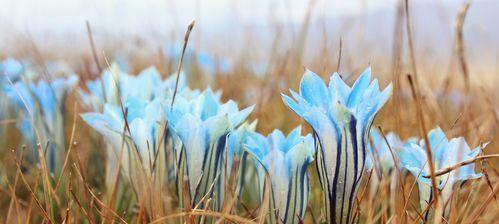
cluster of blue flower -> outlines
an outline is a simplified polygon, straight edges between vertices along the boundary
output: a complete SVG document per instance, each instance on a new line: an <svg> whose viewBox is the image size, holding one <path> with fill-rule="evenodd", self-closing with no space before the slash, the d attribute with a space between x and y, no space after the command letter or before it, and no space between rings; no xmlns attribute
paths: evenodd
<svg viewBox="0 0 499 224"><path fill-rule="evenodd" d="M9 105L2 105L2 118L6 118L11 110L15 110L17 114L17 125L25 140L28 143L33 147L34 157L37 161L41 159L46 162L47 169L54 173L58 173L62 167L63 157L65 150L64 125L64 102L70 90L77 84L78 80L77 75L71 75L64 77L49 77L47 76L35 77L31 75L22 76L29 73L20 62L13 59L6 59L2 64L0 70L2 73L1 83L2 93L1 99L6 98L1 102Z"/></svg>
<svg viewBox="0 0 499 224"><path fill-rule="evenodd" d="M256 173L256 189L250 189L264 199L266 188L270 186L270 222L298 223L304 217L309 197L310 187L307 168L315 159L325 200L327 221L337 223L349 223L353 221L353 207L362 177L366 170L375 170L378 179L391 175L397 166L417 177L421 205L426 206L431 199L431 186L426 148L430 148L436 169L441 170L468 159L476 157L481 148L471 150L463 138L448 139L439 127L428 133L429 147L415 137L403 142L393 132L383 136L371 128L376 114L390 98L392 90L391 85L381 91L377 79L372 80L370 68L366 69L351 87L345 83L337 73L333 73L327 86L316 73L306 70L301 81L298 93L290 90L291 96L281 95L285 104L312 127L314 133L302 136L300 126L286 135L277 129L267 136L255 132L256 122L246 121L254 106L242 109L232 100L223 103L220 93L210 89L200 90L190 89L186 84L185 76L181 73L177 84L176 76L163 80L155 68L146 69L136 76L126 74L113 65L98 78L85 83L86 87L77 89L77 96L90 112L81 115L84 121L104 137L107 145L107 174L120 173L139 190L145 177L157 175L166 175L158 178L175 179L181 205L189 203L192 208L203 202L205 197L212 198L211 207L218 210L222 207L225 187L232 171L239 170L238 178L242 188L245 178L244 170L253 163ZM64 153L64 102L68 93L78 81L75 75L62 78L47 79L40 77L37 83L23 78L23 65L10 59L3 62L0 68L2 75L2 94L19 113L18 126L27 143L34 147L35 157L39 161L37 143L50 142L46 162L52 173L61 170L61 158ZM456 182L481 177L480 173L475 173L473 164L468 164L436 177L443 198L448 199ZM105 180L112 184L111 175ZM186 189L188 197L181 196ZM0 115L4 118L6 113L2 111Z"/></svg>

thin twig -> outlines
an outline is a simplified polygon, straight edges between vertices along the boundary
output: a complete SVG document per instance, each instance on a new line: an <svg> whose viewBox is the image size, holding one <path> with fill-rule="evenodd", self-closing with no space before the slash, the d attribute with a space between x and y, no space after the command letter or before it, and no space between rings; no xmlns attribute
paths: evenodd
<svg viewBox="0 0 499 224"><path fill-rule="evenodd" d="M182 64L185 52L189 38L191 32L194 26L195 22L196 21L192 21L190 25L188 27L184 37L184 41L182 51L182 53L177 67L176 78L175 86L173 95L171 103L171 109L173 109L173 106L174 102L178 89L178 84L180 76L181 68L182 68Z"/></svg>
<svg viewBox="0 0 499 224"><path fill-rule="evenodd" d="M466 93L469 93L470 84L468 83L470 82L469 77L469 70L466 61L465 53L464 48L463 28L465 19L469 8L471 4L471 0L467 0L460 9L456 18L455 23L455 42L456 40L455 47L456 51L459 61L460 66L464 80L465 84L465 89Z"/></svg>
<svg viewBox="0 0 499 224"><path fill-rule="evenodd" d="M434 201L438 208L439 194L435 173L435 165L433 162L433 156L431 150L431 146L427 135L428 133L427 131L423 113L422 108L421 100L411 75L408 75L407 77L411 87L411 91L416 105L417 113L419 120L421 133L424 139L425 147L424 147L427 155L430 172L430 178L432 186L432 191L435 198Z"/></svg>
<svg viewBox="0 0 499 224"><path fill-rule="evenodd" d="M102 71L102 68L99 62L95 46L93 38L92 32L89 21L87 19L86 24L87 34L91 48L94 61L97 67L99 75Z"/></svg>
<svg viewBox="0 0 499 224"><path fill-rule="evenodd" d="M434 173L435 176L440 176L448 173L463 166L473 163L476 161L484 159L492 158L496 158L499 157L499 154L492 154L490 155L478 156L474 158L463 161L456 164L452 166L448 167L444 169L439 170ZM427 178L431 177L429 176L431 175L425 175L422 177Z"/></svg>

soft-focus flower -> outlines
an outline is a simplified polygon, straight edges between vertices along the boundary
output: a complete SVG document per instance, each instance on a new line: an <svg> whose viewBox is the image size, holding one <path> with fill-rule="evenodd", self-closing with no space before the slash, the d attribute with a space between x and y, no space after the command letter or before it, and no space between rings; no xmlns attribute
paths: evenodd
<svg viewBox="0 0 499 224"><path fill-rule="evenodd" d="M222 177L218 177L222 169L222 159L227 146L227 138L228 134L239 126L247 117L253 109L253 107L249 107L240 111L236 103L231 100L223 104L220 101L220 95L215 93L210 89L206 89L199 96L189 99L180 96L176 98L174 106L167 105L166 111L169 127L173 134L178 137L182 146L179 151L174 152L177 162L177 166L180 170L177 179L179 182L179 190L185 175L189 178L191 202L195 205L203 197L208 194L215 194L217 198L215 201L215 206L221 206L221 199L223 195L223 188L220 184ZM213 192L209 192L209 189L212 184L216 184Z"/></svg>
<svg viewBox="0 0 499 224"><path fill-rule="evenodd" d="M22 64L18 61L12 58L8 58L0 62L0 87L2 91L0 91L0 121L2 121L9 118L10 113L9 108L9 101L6 95L5 90L3 92L4 87L10 85L9 80L12 82L16 82L24 70ZM4 129L3 124L0 128L0 138L2 138Z"/></svg>
<svg viewBox="0 0 499 224"><path fill-rule="evenodd" d="M383 181L389 189L390 201L393 209L396 207L398 190L400 173L398 172L400 168L395 165L394 156L396 160L396 153L404 144L394 132L390 132L385 135L386 139L375 129L371 129L369 142L367 150L366 165L367 171L371 171L371 176L369 180L369 199L373 203L380 186L383 186ZM408 142L412 141L410 138Z"/></svg>
<svg viewBox="0 0 499 224"><path fill-rule="evenodd" d="M36 84L32 83L26 84L21 80L12 85L4 86L4 90L9 98L11 103L19 112L18 126L24 138L34 149L35 158L38 159L37 142L44 146L49 141L47 152L46 160L49 170L57 173L62 167L62 161L65 150L64 123L64 102L70 90L76 85L78 78L74 75L67 78L57 78L50 81L41 80Z"/></svg>
<svg viewBox="0 0 499 224"><path fill-rule="evenodd" d="M154 164L159 157L161 160L157 162L164 162L164 155L157 155L165 150L165 140L163 136L165 133L165 126L164 114L160 112L164 110L164 106L161 100L154 100L149 102L132 97L129 97L122 103L127 115L125 121L122 108L109 103L105 104L103 113L93 112L82 114L83 120L103 136L105 140L111 147L107 155L109 164L108 169L115 169L117 166L116 162L121 158L121 167L128 180L142 176L141 170L146 170L148 175L151 171L151 164ZM123 145L123 139L127 141Z"/></svg>
<svg viewBox="0 0 499 224"><path fill-rule="evenodd" d="M394 154L404 144L397 135L393 132L389 132L386 136L386 141L380 133L374 129L371 129L370 134L370 139L367 150L368 153L366 159L366 170L370 170L376 167L376 172L382 172L385 174L389 173L394 167L394 162L392 153L390 150L390 146L394 150ZM377 161L377 163L374 162Z"/></svg>
<svg viewBox="0 0 499 224"><path fill-rule="evenodd" d="M369 132L375 116L391 95L392 89L390 84L385 90L380 91L377 80L371 81L371 69L367 68L360 76L353 86L349 87L340 77L337 73L332 74L328 88L318 75L306 69L301 81L299 94L290 90L294 100L287 95L283 95L283 100L287 106L304 119L313 129L318 138L318 149L317 162L323 190L325 194L327 218L328 222L343 223L348 223L352 222L351 218L353 205L355 197L364 169L366 157L366 150L369 140Z"/></svg>
<svg viewBox="0 0 499 224"><path fill-rule="evenodd" d="M481 149L479 146L472 151L463 137L454 138L449 141L441 129L438 127L428 132L428 138L432 155L433 163L435 167L435 171L441 170L454 165L462 161L474 158L478 155ZM422 139L418 144L414 142L405 145L398 153L401 165L417 178L420 200L423 210L431 200L432 194L430 177L429 179L430 171L425 143ZM450 172L436 177L438 188L441 192L444 202L450 198L454 184L458 182L481 177L481 173L475 173L474 163L460 167Z"/></svg>
<svg viewBox="0 0 499 224"><path fill-rule="evenodd" d="M307 171L308 165L312 162L315 151L314 141L311 135L301 136L301 127L297 127L286 137L280 130L275 130L267 137L255 132L249 137L245 146L249 153L253 155L259 164L256 164L258 172L258 179L260 191L260 196L263 200L265 196L265 187L266 176L268 175L270 179L271 191L270 200L272 212L271 219L271 223L280 223L279 221L286 223L298 223L304 217L307 206L310 186Z"/></svg>
<svg viewBox="0 0 499 224"><path fill-rule="evenodd" d="M142 71L136 76L130 75L123 72L119 69L117 65L113 64L110 69L105 70L100 78L86 82L86 86L88 91L81 89L78 90L79 97L85 106L93 111L100 112L103 110L103 105L107 103L115 105L119 105L120 99L125 100L130 96L145 101L151 101L158 98L165 99L172 96L176 80L176 76L170 76L170 78L165 81L162 80L158 71L153 66ZM179 92L183 92L186 83L184 75L181 73L179 81L178 90Z"/></svg>
<svg viewBox="0 0 499 224"><path fill-rule="evenodd" d="M95 113L84 114L82 118L105 138L107 156L106 171L106 182L108 187L113 187L116 173L121 170L116 170L121 150L125 149L120 161L122 170L126 178L134 184L141 181L136 178L145 176L137 172L144 169L149 172L166 173L166 175L158 175L162 178L171 178L175 175L173 156L166 156L171 151L164 148L171 149L174 141L179 141L178 137L172 136L166 127L167 122L164 113L164 105L169 104L175 90L177 75L171 75L167 80L162 80L158 71L153 66L142 71L136 76L127 74L121 71L115 63L110 68L103 72L100 78L86 82L87 90L79 89L78 93L81 102L89 109ZM185 76L181 72L178 83L177 95L187 99L193 98L199 95L199 91L189 89L186 85ZM127 122L130 130L123 130L124 123L122 105L127 112ZM126 137L125 140L131 144L121 145L124 133ZM140 112L140 116L135 116L133 112ZM161 140L152 138L161 135ZM113 129L109 127L121 127ZM152 171L150 166L154 166Z"/></svg>
<svg viewBox="0 0 499 224"><path fill-rule="evenodd" d="M244 144L251 133L255 131L257 122L256 120L250 123L248 122L241 124L238 128L231 132L228 138L228 147L229 151L227 160L228 174L227 176L230 176L230 173L233 168L233 163L236 161L243 163L245 162L245 158L243 158L244 150ZM242 174L244 175L244 171L242 170ZM243 168L244 170L244 164L242 164Z"/></svg>
<svg viewBox="0 0 499 224"><path fill-rule="evenodd" d="M24 70L23 65L18 61L12 58L8 58L6 59L0 63L0 83L7 83L7 77L13 82L17 81L17 80Z"/></svg>
<svg viewBox="0 0 499 224"><path fill-rule="evenodd" d="M194 72L193 68L197 68L202 72L204 76L211 76L218 74L227 74L233 68L233 64L229 59L218 56L207 52L201 51L197 51L190 48L186 48L184 55L183 67L186 71L186 73L191 74ZM182 53L183 43L177 43L166 46L164 49L165 55L172 61L176 64L179 60Z"/></svg>
<svg viewBox="0 0 499 224"><path fill-rule="evenodd" d="M231 69L232 66L229 60L224 58L220 58L210 54L203 52L199 52L196 56L197 62L199 66L206 75L212 75L217 74L219 73L224 74L228 73Z"/></svg>

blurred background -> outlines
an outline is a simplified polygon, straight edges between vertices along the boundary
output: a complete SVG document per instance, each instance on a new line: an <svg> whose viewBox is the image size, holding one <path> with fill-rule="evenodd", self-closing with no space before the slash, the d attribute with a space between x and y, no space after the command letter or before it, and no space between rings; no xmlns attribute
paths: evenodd
<svg viewBox="0 0 499 224"><path fill-rule="evenodd" d="M308 24L304 47L304 65L308 65L326 50L329 61L333 60L341 37L345 55L355 54L355 63L361 65L369 61L373 63L390 57L397 20L397 9L400 5L398 0L355 0L351 1L301 0L242 0L238 1L222 0L203 1L197 0L150 0L142 1L120 0L68 0L64 1L52 0L37 1L31 0L0 0L0 27L3 33L0 37L0 52L4 55L23 55L18 43L26 40L33 41L41 52L57 56L78 55L88 53L89 49L85 21L90 21L97 49L128 51L136 48L146 55L156 54L158 47L181 41L186 27L192 20L196 20L196 27L190 48L232 58L236 55L251 52L256 59L267 60L278 34L280 49L291 51L302 30L304 22L308 20ZM453 48L454 22L463 0L424 0L409 2L412 20L415 55L426 56L419 63L429 65L447 63ZM480 73L487 69L487 65L497 64L499 47L499 34L497 13L499 9L499 2L492 0L474 0L471 5L463 29L467 56L472 64L471 69L472 73Z"/></svg>
<svg viewBox="0 0 499 224"><path fill-rule="evenodd" d="M395 83L400 95L411 98L405 75L410 73L419 77L420 88L428 91L428 100L435 99L429 111L446 110L429 119L429 126L450 125L462 111L456 110L466 97L463 91L467 77L473 88L470 94L485 94L487 99L481 98L474 103L487 108L479 111L497 120L499 92L495 87L499 82L499 2L494 0L436 0L407 1L399 0L355 0L351 1L301 0L242 0L238 1L222 0L203 1L197 0L150 0L146 1L116 0L68 0L64 1L0 0L0 58L10 57L34 60L30 64L54 71L69 70L76 72L83 81L95 77L99 72L94 62L86 21L90 26L98 61L104 66L104 57L119 64L124 71L134 74L149 66L156 66L165 77L174 71L187 25L195 19L196 24L187 49L196 56L186 58L185 66L190 68L188 78L191 86L198 87L209 85L223 90L225 98L233 98L246 105L257 104L257 112L254 116L263 121L260 128L265 132L275 128L288 129L300 122L283 122L295 117L282 106L279 93L296 88L304 66L326 78L337 69L350 82L370 64L384 85L391 81ZM470 3L462 24L457 23L465 3ZM416 124L410 112L406 113L408 124ZM464 57L466 71L462 70L461 52ZM284 112L276 116L276 108ZM460 31L463 38L457 38Z"/></svg>

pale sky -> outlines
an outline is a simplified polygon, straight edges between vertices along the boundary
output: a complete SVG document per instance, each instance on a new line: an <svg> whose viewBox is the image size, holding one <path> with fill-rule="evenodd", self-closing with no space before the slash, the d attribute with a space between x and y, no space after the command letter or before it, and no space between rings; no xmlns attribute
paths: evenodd
<svg viewBox="0 0 499 224"><path fill-rule="evenodd" d="M85 20L90 21L96 42L105 45L119 37L139 36L156 45L181 38L187 26L192 20L196 19L195 36L204 42L208 42L216 49L227 47L227 42L244 36L243 32L247 27L251 27L251 35L272 35L266 27L275 23L286 25L300 24L303 20L311 0L0 0L0 31L0 52L9 53L3 49L14 47L12 42L17 40L18 36L28 33L43 47L48 50L58 47L62 49L77 44L87 47L88 42L86 34ZM393 21L379 20L380 15L393 16L397 1L404 0L315 0L311 21L326 21L327 30L332 33L329 39L335 41L340 37L353 36L358 32L370 39L374 46L384 52L390 43ZM453 20L463 0L410 0L410 4L429 5L431 7L420 7L421 11L413 13L416 38L421 38L424 46L429 37L436 46L451 46L449 42L452 38ZM497 30L493 21L497 20L496 13L499 9L488 9L490 5L499 7L499 4L482 4L486 7L476 7L482 3L487 2L492 3L498 0L474 0L465 27L466 39L473 43L486 43L493 47L498 44L496 40ZM349 17L356 18L367 25L361 31L363 25L353 24L346 33L338 33L344 24L337 23ZM310 34L320 35L317 30L309 29ZM425 9L432 9L434 14L425 14ZM490 56L495 48L487 47ZM362 18L378 19L374 21L367 21ZM378 15L374 17L361 17L367 15ZM218 42L219 46L213 46L212 42ZM196 46L195 41L190 46ZM439 17L446 17L442 21ZM484 53L480 49L476 52ZM172 34L177 35L171 39ZM110 39L109 34L113 35Z"/></svg>
<svg viewBox="0 0 499 224"><path fill-rule="evenodd" d="M59 32L71 31L82 25L85 20L89 20L96 26L100 26L107 29L114 29L139 30L145 27L152 26L163 29L167 29L176 26L188 24L192 19L197 19L200 24L213 28L218 23L236 18L238 22L247 25L263 25L271 18L281 22L300 22L303 18L310 0L242 0L238 1L224 0L211 0L207 1L195 0L146 0L142 1L120 0L0 0L0 18L3 23L10 24L20 29L28 28L33 32L44 30ZM393 7L394 0L354 0L350 1L334 0L316 0L313 19L322 16L332 16L355 15L366 9L372 11Z"/></svg>

